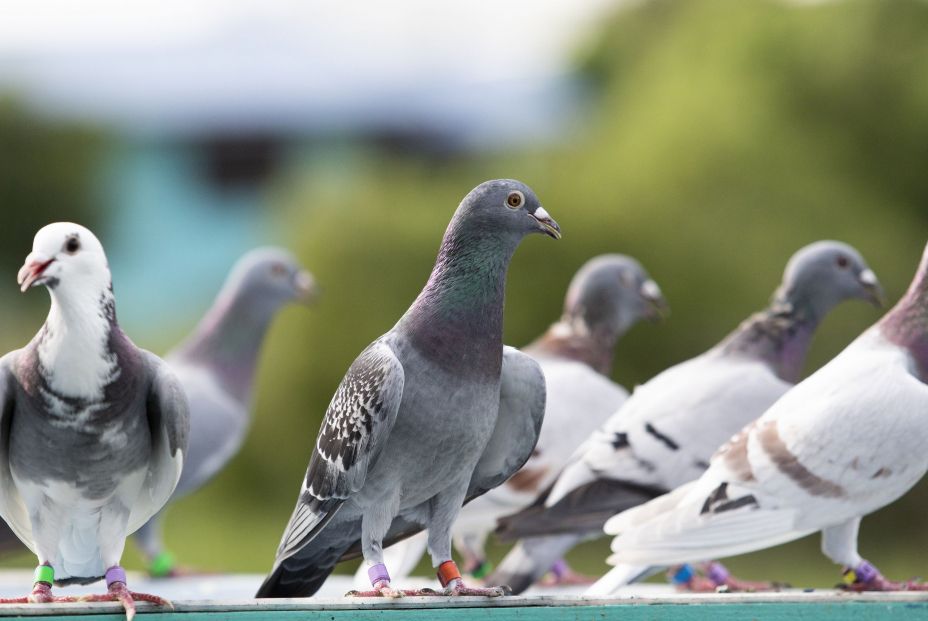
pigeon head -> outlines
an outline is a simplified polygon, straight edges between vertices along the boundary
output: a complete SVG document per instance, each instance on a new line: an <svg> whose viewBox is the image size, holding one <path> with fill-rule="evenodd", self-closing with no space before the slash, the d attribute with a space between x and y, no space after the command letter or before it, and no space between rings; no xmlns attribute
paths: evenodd
<svg viewBox="0 0 928 621"><path fill-rule="evenodd" d="M292 254L284 249L272 247L264 247L252 250L240 258L233 267L227 280L227 287L236 295L249 299L254 304L265 305L276 308L294 301L309 303L315 300L318 294L318 289L315 281L311 274L303 268Z"/></svg>
<svg viewBox="0 0 928 621"><path fill-rule="evenodd" d="M576 273L570 284L565 301L564 319L572 325L581 320L586 329L594 333L601 331L613 336L619 336L640 319L658 320L668 312L668 305L658 285L635 259L621 254L609 254L592 258Z"/></svg>
<svg viewBox="0 0 928 621"><path fill-rule="evenodd" d="M559 240L561 236L559 227L542 206L532 189L517 180L494 180L482 183L470 192L463 200L455 214L449 230L458 231L462 229L484 236L509 238L517 240L531 233L543 233Z"/></svg>
<svg viewBox="0 0 928 621"><path fill-rule="evenodd" d="M110 287L111 278L106 257L101 243L89 229L75 223L57 222L46 226L39 230L34 239L32 250L18 274L17 281L23 292L34 286L45 285L51 292L65 295L74 292L86 292L96 295Z"/></svg>
<svg viewBox="0 0 928 621"><path fill-rule="evenodd" d="M819 241L804 247L794 254L787 264L782 283L775 296L778 302L784 302L798 308L804 307L820 319L835 305L846 299L862 299L880 307L883 303L883 292L877 277L857 250L846 244L835 241Z"/></svg>

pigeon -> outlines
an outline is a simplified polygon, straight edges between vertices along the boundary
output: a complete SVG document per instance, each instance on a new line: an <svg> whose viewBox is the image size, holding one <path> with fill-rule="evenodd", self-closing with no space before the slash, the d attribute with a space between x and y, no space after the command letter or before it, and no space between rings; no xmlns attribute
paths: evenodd
<svg viewBox="0 0 928 621"><path fill-rule="evenodd" d="M497 533L505 540L521 538L490 579L503 580L518 593L529 586L580 540L601 535L605 520L623 509L643 503L701 475L715 449L742 426L759 415L798 381L815 328L831 308L843 300L857 298L879 304L883 294L876 276L856 250L842 242L820 241L800 249L788 262L782 282L768 307L747 319L740 327L708 352L665 370L637 389L619 410L577 450L555 483L527 509L502 519ZM728 575L726 584L733 587L736 580Z"/></svg>
<svg viewBox="0 0 928 621"><path fill-rule="evenodd" d="M28 597L0 600L4 603L48 602L75 599L52 596L52 585L87 584L105 577L108 593L81 598L88 601L121 601L129 621L135 614L135 599L169 606L163 598L129 591L120 561L127 535L141 526L167 502L180 477L189 426L187 403L181 387L165 362L134 345L118 326L110 273L102 245L89 229L73 223L53 223L40 230L17 278L23 292L42 284L50 291L51 307L45 324L29 344L0 358L0 514L24 544L38 557L34 588Z"/></svg>
<svg viewBox="0 0 928 621"><path fill-rule="evenodd" d="M669 564L741 554L781 544L821 530L823 554L843 568L844 582L850 590L927 590L926 583L890 581L858 552L857 538L862 517L895 501L921 479L928 468L928 420L923 416L928 406L928 251L927 247L910 288L898 304L827 364L791 390L754 421L737 433L713 455L709 468L700 478L652 501L611 518L604 527L607 533L620 535L613 541L611 562L648 565Z"/></svg>
<svg viewBox="0 0 928 621"><path fill-rule="evenodd" d="M606 420L627 398L628 392L610 379L616 342L625 332L641 319L658 320L667 313L667 305L658 285L635 259L623 255L609 254L595 257L586 262L572 279L565 298L563 315L544 334L522 350L540 364L547 382L547 402L544 423L537 443L527 463L504 484L476 499L464 507L453 529L454 544L464 556L464 571L479 579L490 572L484 547L486 538L495 527L498 518L529 505L542 490L552 483L575 448ZM394 577L405 576L415 567L426 546L426 533L421 533L387 548L386 557L399 572L394 571ZM560 581L567 582L578 578L561 562L554 565ZM367 578L363 565L356 576L356 584Z"/></svg>
<svg viewBox="0 0 928 621"><path fill-rule="evenodd" d="M395 326L365 349L349 368L326 412L295 509L283 535L272 570L258 590L257 597L303 597L315 593L339 561L363 555L373 589L357 595L398 597L404 594L393 586L381 552L384 546L427 527L429 551L445 595L504 595L505 588L467 588L451 555L451 528L464 502L501 484L525 462L535 445L544 414L545 380L539 365L527 355L502 344L503 297L508 264L519 243L528 233L542 233L560 239L560 228L539 203L531 188L515 180L494 180L479 185L462 200L448 227L426 286ZM410 593L437 593L431 590Z"/></svg>
<svg viewBox="0 0 928 621"><path fill-rule="evenodd" d="M190 432L183 473L171 498L172 502L200 488L220 472L242 446L249 428L255 375L262 342L273 318L284 305L294 301L312 302L316 296L316 285L311 275L302 269L295 257L283 249L269 247L251 250L236 262L213 305L192 334L165 358L184 390L190 406ZM135 538L149 562L149 572L154 576L169 576L177 573L173 556L163 545L161 524L165 511L161 511L134 534Z"/></svg>

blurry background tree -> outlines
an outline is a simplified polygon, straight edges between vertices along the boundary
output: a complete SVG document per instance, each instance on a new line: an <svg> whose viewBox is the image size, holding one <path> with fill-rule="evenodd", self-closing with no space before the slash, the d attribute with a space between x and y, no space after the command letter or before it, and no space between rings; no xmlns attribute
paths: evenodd
<svg viewBox="0 0 928 621"><path fill-rule="evenodd" d="M425 282L447 220L463 194L483 179L506 176L528 181L563 228L565 238L556 245L532 238L518 251L510 271L505 328L507 343L525 344L558 317L566 284L575 270L594 253L621 252L638 257L664 289L674 313L664 325L637 327L621 342L614 376L629 388L666 367L707 349L768 300L790 255L802 245L823 238L841 239L860 249L884 283L891 301L899 297L911 278L928 235L928 79L928 2L863 0L805 4L767 0L647 0L619 8L577 54L575 83L584 97L557 144L482 150L422 150L418 144L357 137L296 155L275 176L268 194L279 240L293 246L323 286L324 296L309 313L290 309L275 326L264 356L254 429L245 450L214 485L177 506L168 521L168 538L185 561L205 568L265 571L290 512L323 411L345 369L361 349L395 322ZM864 523L863 552L888 572L904 576L927 571L919 550L928 543L922 520L928 498L924 484L898 504ZM732 566L747 577L786 579L796 584L831 585L836 576L812 539L733 561ZM880 315L865 304L846 304L829 317L816 337L807 370L820 366ZM14 261L33 233L26 223L17 233L4 229L3 261ZM582 570L601 572L606 541L575 551ZM497 98L516 109L525 102L495 84L477 98ZM146 336L160 352L183 333L177 328ZM39 187L47 166L17 172L17 182ZM71 159L60 155L57 165L68 169ZM84 168L79 179L93 178Z"/></svg>

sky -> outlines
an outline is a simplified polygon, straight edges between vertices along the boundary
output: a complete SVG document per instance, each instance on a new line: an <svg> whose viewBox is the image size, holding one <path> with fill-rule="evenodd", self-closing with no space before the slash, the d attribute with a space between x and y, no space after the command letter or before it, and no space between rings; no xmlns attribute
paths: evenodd
<svg viewBox="0 0 928 621"><path fill-rule="evenodd" d="M54 111L164 128L212 119L232 121L257 110L266 117L319 116L357 112L358 116L394 113L395 108L453 109L457 100L474 109L468 99L539 97L544 85L568 72L573 55L598 19L623 0L442 0L396 0L389 2L350 0L204 0L182 2L157 0L81 0L5 0L0 7L0 86L15 87Z"/></svg>

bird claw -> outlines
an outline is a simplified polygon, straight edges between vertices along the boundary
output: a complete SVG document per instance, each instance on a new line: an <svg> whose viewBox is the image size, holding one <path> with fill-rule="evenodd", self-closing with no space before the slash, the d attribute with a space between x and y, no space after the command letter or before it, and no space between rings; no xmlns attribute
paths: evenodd
<svg viewBox="0 0 928 621"><path fill-rule="evenodd" d="M106 594L81 596L75 601L90 602L117 601L122 604L126 614L127 621L132 621L136 612L135 601L141 601L147 602L173 610L173 604L168 600L164 598L150 594L134 592L130 591L124 583L120 582L114 582L109 586Z"/></svg>
<svg viewBox="0 0 928 621"><path fill-rule="evenodd" d="M410 592L394 589L388 584L379 586L375 587L371 590L366 591L352 590L346 593L344 597L382 597L390 599L398 599L415 592Z"/></svg>
<svg viewBox="0 0 928 621"><path fill-rule="evenodd" d="M507 586L485 587L480 588L466 587L462 583L445 590L445 594L453 597L462 596L495 597L499 597L513 594L511 588Z"/></svg>
<svg viewBox="0 0 928 621"><path fill-rule="evenodd" d="M868 581L854 582L849 584L845 583L838 585L840 589L858 593L864 592L883 591L928 591L928 583L915 580L900 582L888 580L879 573L876 577Z"/></svg>

